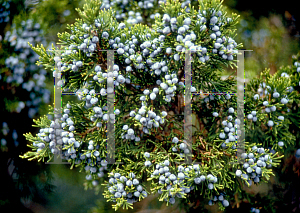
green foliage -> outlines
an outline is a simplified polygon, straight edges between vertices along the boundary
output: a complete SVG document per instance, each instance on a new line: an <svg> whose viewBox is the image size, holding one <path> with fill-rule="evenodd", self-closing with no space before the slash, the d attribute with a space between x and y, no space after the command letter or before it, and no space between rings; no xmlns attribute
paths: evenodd
<svg viewBox="0 0 300 213"><path fill-rule="evenodd" d="M230 40L234 39L239 16L234 13L229 18L220 1L199 1L199 4L187 11L178 0L168 1L160 7L161 14L168 14L169 18L176 17L177 25L181 26L190 19L191 23L185 30L195 36L194 47L178 38L179 31L170 29L165 17L155 16L155 24L151 27L141 24L131 26L118 23L113 10L100 10L101 1L87 1L82 10L77 9L81 18L67 27L71 31L58 34L60 46L47 50L42 46L31 47L41 57L38 63L47 69L56 72L56 62L61 60L63 90L77 93L80 103L69 102L63 106L64 115L59 124L63 142L62 147L50 144L49 139L56 122L45 117L35 121L37 127L41 128L41 134L35 137L30 133L24 135L29 142L29 146L32 150L19 157L24 158L51 161L57 149L62 152L64 157L71 165L71 170L74 166L87 173L85 184L86 189L95 187L96 193L100 191L99 181L104 189L104 197L109 201L117 202L112 208L133 208L133 200L125 197L130 193L136 193L135 187L124 187L126 194L118 197L112 188L124 181L112 183L112 176L119 174L130 179L130 172L136 173L136 179L142 182L143 187L150 182L151 193L160 194L159 201L166 201L167 205L173 204L172 196L182 198L184 204L210 200L215 196L226 195L226 201L233 201L233 196L251 199L244 189L254 184L249 176L256 172L259 176L258 181L253 177L255 184L269 181L275 167L279 166L285 150L296 145L296 137L293 132L299 128L299 82L299 74L294 67L283 67L272 76L267 68L259 78L250 82L245 93L245 116L255 111L256 121L249 118L245 119L245 129L244 154L253 155L253 163L250 158L245 157L242 165L236 158L238 136L234 133L241 125L241 121L238 117L239 110L236 95L216 94L222 92L233 93L236 89L236 80L233 75L222 81L222 75L226 67L236 68L236 60L230 60L229 56L235 56L242 45ZM193 132L192 148L186 141L184 135L183 113L184 109L181 102L187 89L165 77L160 77L160 67L167 67L164 74L175 75L179 83L184 81L185 50L192 51L192 62L193 90L211 94L207 97L193 97L192 109L200 128ZM117 163L107 165L106 159L108 142L107 136L110 116L105 108L109 101L105 93L109 93L105 80L109 74L107 52L101 50L116 50L114 54L115 86L115 157ZM170 185L161 180L163 172L154 173L164 166L167 159L170 165L167 170L173 174L182 173L184 178L179 177ZM217 18L224 43L223 47L215 47L219 44L212 35L215 31L211 20L217 13L221 14ZM151 113L144 115L156 124L155 128L145 126L134 114L143 115L151 111L160 117L152 120ZM148 90L153 91L155 87L158 91L154 98L144 93ZM177 91L172 96L163 89L164 85ZM192 158L193 164L183 162L188 155ZM135 201L140 201L146 197L139 193ZM281 98L273 98L273 92L278 92ZM125 126L133 131L134 138L131 137ZM225 203L219 202L220 210L224 210ZM202 175L205 179L201 183L197 182ZM127 53L130 45L133 53ZM264 166L259 165L258 160L263 161ZM146 152L150 153L150 157L143 156ZM103 182L102 176L110 180ZM225 57L218 53L220 48ZM174 138L178 139L180 143L173 142ZM182 154L173 149L183 150ZM251 171L244 167L247 163ZM253 97L258 91L257 100ZM127 71L128 65L133 71ZM287 103L281 100L285 96ZM193 51L196 45L198 51ZM270 113L265 109L270 107ZM194 167L197 161L199 167ZM60 58L57 52L62 53ZM284 116L283 120L277 117ZM181 52L177 50L181 46Z"/></svg>

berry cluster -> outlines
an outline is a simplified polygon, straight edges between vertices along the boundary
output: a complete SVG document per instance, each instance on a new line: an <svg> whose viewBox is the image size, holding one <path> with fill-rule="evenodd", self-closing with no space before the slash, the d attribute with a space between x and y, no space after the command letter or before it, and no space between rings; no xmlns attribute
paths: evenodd
<svg viewBox="0 0 300 213"><path fill-rule="evenodd" d="M150 134L150 130L154 127L157 128L162 124L164 123L164 117L166 117L167 113L168 112L163 111L160 116L151 110L147 110L147 108L144 104L140 109L137 110L137 112L133 111L130 112L130 116L135 118L134 119L138 122L138 124L142 126L142 129L145 134ZM134 130L128 127L128 125L123 125L123 130L127 132L122 133L122 138L127 138L125 139L131 138L131 140L134 140L139 141L141 137L134 136ZM149 96L149 90L144 90L144 94L148 94ZM140 100L141 99L143 99L142 97L147 97L145 96L141 96ZM152 92L150 95L151 98L151 94L154 94ZM153 90L155 91L155 87Z"/></svg>
<svg viewBox="0 0 300 213"><path fill-rule="evenodd" d="M81 31L85 32L87 34L85 34L79 38L81 42L76 45L70 45L69 48L71 50L75 53L80 50L85 53L88 57L92 55L96 49L96 45L99 41L99 38L96 36L90 36L88 32L90 31L92 27L84 23L81 27ZM72 69L74 72L78 71L78 67L79 68L83 65L82 62L83 61L73 61ZM95 25L97 26L100 24L98 20L95 20ZM75 39L75 36L70 36L70 39L73 40Z"/></svg>
<svg viewBox="0 0 300 213"><path fill-rule="evenodd" d="M150 153L149 152L145 152L144 155L144 156L146 159L145 164L144 162L145 167L150 167L152 164L150 160Z"/></svg>
<svg viewBox="0 0 300 213"><path fill-rule="evenodd" d="M288 104L290 96L292 96L293 88L292 86L286 86L289 85L288 80L289 77L287 73L283 72L279 72L272 76L272 80L274 79L274 81L264 82L259 83L259 86L257 90L258 94L253 95L254 104L261 107L261 114L265 114L264 117L257 113L259 110L253 110L247 115L247 119L257 123L253 126L258 126L262 124L261 122L257 122L259 116L261 121L268 127L268 131L270 131L274 128L282 128L282 126L285 122L285 118L290 111ZM292 142L291 141L278 137L276 142L276 146L281 149L288 144ZM287 142L283 142L284 139ZM254 109L253 106L250 108Z"/></svg>
<svg viewBox="0 0 300 213"><path fill-rule="evenodd" d="M68 160L72 160L76 165L84 169L87 173L86 180L90 181L91 180L94 186L98 184L96 179L98 179L104 176L104 170L107 170L107 161L100 156L100 147L97 143L92 140L90 140L88 144L84 143L77 138L74 131L74 123L70 115L71 105L67 104L67 108L64 109L64 113L61 119L61 123L59 120L51 121L50 128L41 128L37 136L39 142L33 142L34 150L37 149L37 153L41 155L50 150L52 154L59 154L61 150L62 159Z"/></svg>
<svg viewBox="0 0 300 213"><path fill-rule="evenodd" d="M300 72L300 62L295 62L294 65L296 68L296 70L299 74Z"/></svg>
<svg viewBox="0 0 300 213"><path fill-rule="evenodd" d="M245 159L245 163L243 165L243 170L238 169L235 173L237 177L241 177L250 187L252 184L252 179L255 183L259 183L263 173L268 167L268 169L272 168L272 160L269 154L265 152L264 148L257 148L257 146L253 146L251 152L247 153L242 153L241 158Z"/></svg>
<svg viewBox="0 0 300 213"><path fill-rule="evenodd" d="M151 175L151 178L148 180L158 180L158 187L157 193L161 194L164 198L166 193L168 197L163 200L174 205L175 201L175 197L180 198L185 198L191 191L195 189L195 187L201 183L207 183L207 190L212 190L217 182L218 181L217 177L216 177L211 174L209 174L206 176L200 172L200 168L199 164L191 165L184 165L186 166L179 165L177 168L177 172L171 172L172 168L168 159L163 162L159 163L155 165L155 169ZM191 178L192 182L189 181ZM207 180L207 182L204 181Z"/></svg>
<svg viewBox="0 0 300 213"><path fill-rule="evenodd" d="M12 1L8 0L10 1L4 1L0 6L0 24L4 22L6 23L9 22L10 18L9 16L10 14L10 9L9 11L10 6L10 2Z"/></svg>
<svg viewBox="0 0 300 213"><path fill-rule="evenodd" d="M83 154L79 155L80 160L76 160L75 163L76 164L81 164L82 168L84 165L84 168L87 174L86 176L86 180L88 181L92 181L92 185L95 186L97 186L99 182L97 181L101 178L104 177L105 173L104 173L107 168L107 161L98 157L100 155L96 153L99 151L94 151L92 155L96 157L96 161L92 158L88 154L84 155ZM86 160L86 161L83 160L87 159ZM98 173L97 171L98 169Z"/></svg>
<svg viewBox="0 0 300 213"><path fill-rule="evenodd" d="M62 65L64 87L76 92L81 102L66 108L62 117L61 145L65 159L84 168L87 173L86 180L91 181L94 186L98 184L97 179L103 176L108 163L104 161L105 152L106 132L105 124L114 116L104 112L109 110L106 104L108 94L115 92L116 131L115 136L118 154L117 159L126 162L125 170L110 172L105 195L110 201L118 202L115 206L119 207L125 203L132 203L147 196L147 192L133 173L125 174L133 169L138 172L151 171L152 190L160 194L160 199L175 204L175 197L182 198L189 197L191 190L203 190L210 196L223 186L230 190L236 185L230 163L235 154L237 137L236 131L242 123L236 117L237 112L232 103L231 95L218 96L219 100L212 95L202 101L207 106L200 110L210 110L213 117L208 119L206 123L222 126L221 132L208 131L208 137L197 137L195 147L202 153L194 157L204 163L195 165L175 166L170 158L166 160L165 153L170 135L175 146L171 148L173 152L181 150L181 154L192 154L184 140L179 140L181 131L174 128L179 122L172 122L172 111L177 106L171 103L179 93L183 94L183 80L182 57L187 49L192 50L193 68L193 86L190 92L195 92L196 88L221 90L215 84L205 88L205 80L197 80L197 76L210 71L213 78L217 77L215 70L219 68L218 61L230 66L239 46L232 38L231 28L236 23L235 18L227 19L223 10L208 8L217 2L202 4L192 13L184 10L179 2L168 1L165 5L164 14L157 16L155 25L151 30L148 26L138 25L127 27L128 23L118 23L112 11L100 10L94 18L87 8L99 9L99 0L89 1L90 7L85 7L85 11L81 13L83 19L70 27L71 33L59 34L65 50L61 57L54 60ZM268 169L272 167L272 155L267 154L260 148L243 155L246 163L235 173L249 184L253 181L258 183L264 172L271 173ZM109 64L102 50L115 50L113 72L108 72L104 66ZM225 208L230 203L222 193L218 198ZM130 5L129 1L113 1L117 4ZM148 7L150 1L142 3L136 2L141 7ZM171 127L169 136L161 127ZM110 6L110 1L104 1L102 8ZM45 139L44 148L48 147L49 137ZM146 162L140 162L141 154L146 158ZM122 13L117 13L118 18L126 18ZM222 121L218 116L225 114L226 119ZM225 107L218 107L225 98ZM251 107L252 121L256 114ZM148 153L154 147L157 152ZM52 56L47 60L53 63ZM152 130L157 135L150 135ZM139 15L129 12L131 16ZM111 89L107 84L114 85ZM196 16L200 20L193 20ZM169 114L170 120L165 118ZM220 151L220 145L224 149ZM131 22L138 23L140 20Z"/></svg>
<svg viewBox="0 0 300 213"><path fill-rule="evenodd" d="M58 153L58 149L55 147L56 143L56 141L54 141L55 137L55 132L54 128L50 127L51 128L41 128L38 133L37 136L40 140L40 143L33 142L33 147L34 145L37 149L37 153L42 152L44 149L46 144L49 143L50 148L52 153L56 154ZM53 123L54 125L54 122Z"/></svg>
<svg viewBox="0 0 300 213"><path fill-rule="evenodd" d="M4 80L10 84L14 84L21 87L29 93L30 100L26 101L26 103L20 101L16 110L18 112L25 108L25 106L29 107L28 115L31 119L37 112L39 107L42 102L49 103L50 99L50 91L45 88L46 70L42 69L35 64L39 57L34 51L30 49L28 42L32 43L33 45L40 42L44 45L46 45L46 41L42 37L42 31L39 24L30 19L29 18L26 22L22 20L21 24L22 28L18 29L13 24L11 31L7 31L5 35L4 41L9 42L10 46L14 48L15 53L18 53L14 56L11 56L5 59L5 66L11 70L11 75L7 76L0 75L0 79Z"/></svg>
<svg viewBox="0 0 300 213"><path fill-rule="evenodd" d="M250 211L256 213L260 213L260 209L252 207Z"/></svg>
<svg viewBox="0 0 300 213"><path fill-rule="evenodd" d="M289 100L287 95L282 96L281 99L280 97L280 93L277 92L276 88L274 88L273 94L272 91L271 86L265 84L267 83L264 82L260 84L260 86L257 91L258 91L259 95L257 94L254 95L254 100L259 100L260 96L263 100L263 97L268 95L271 94L273 95L271 96L277 100L277 98L280 98L280 100L281 103L283 104L287 104ZM293 87L290 87L286 88L289 92L291 92L293 91ZM269 104L268 101L264 101L263 105L266 106L270 105ZM288 77L290 76L281 75L281 77ZM267 109L266 112L270 112L270 109ZM274 108L273 111L276 111L276 108ZM282 74L284 74L283 72Z"/></svg>
<svg viewBox="0 0 300 213"><path fill-rule="evenodd" d="M108 0L104 0L101 5L100 9L106 9L113 8L116 12L116 18L119 22L124 21L125 21L129 24L136 24L141 23L149 18L154 19L154 15L159 15L159 13L155 13L156 9L162 2L155 0L139 0L135 2L130 1L126 0L114 0L110 1ZM146 15L145 19L142 17Z"/></svg>
<svg viewBox="0 0 300 213"><path fill-rule="evenodd" d="M235 120L235 124L232 123L234 118L234 108L230 107L228 110L228 114L227 119L222 121L222 125L224 128L220 134L219 132L219 138L223 140L225 140L226 141L222 143L221 147L225 149L229 147L228 146L230 143L232 146L230 147L234 150L236 147L236 142L238 138L236 129L239 129L240 121L237 117Z"/></svg>
<svg viewBox="0 0 300 213"><path fill-rule="evenodd" d="M151 175L151 179L156 179L158 180L159 188L156 193L163 194L164 192L168 194L168 198L163 199L169 203L174 204L175 202L175 196L179 198L184 198L187 193L188 193L195 188L192 186L187 186L187 182L186 181L189 177L187 174L192 167L192 166L186 168L186 169L182 166L178 166L178 172L177 174L171 173L171 169L169 160L165 160L163 163L157 164L155 165L155 169L153 173Z"/></svg>
<svg viewBox="0 0 300 213"><path fill-rule="evenodd" d="M211 15L212 15L210 19L209 20L209 27L210 37L213 41L214 49L211 51L215 54L218 54L222 56L223 59L228 60L233 60L233 54L237 54L237 43L230 37L228 37L222 36L222 31L221 33L220 29L229 22L231 22L230 18L227 19L227 22L222 22L223 21L221 17L222 15L222 11L217 11L213 10ZM206 11L203 11L201 15L200 13L198 17L200 21L200 23L206 23ZM206 29L206 25L202 25L201 29L203 30Z"/></svg>
<svg viewBox="0 0 300 213"><path fill-rule="evenodd" d="M224 193L220 193L220 195L218 196L214 196L214 198L210 200L209 199L208 205L212 206L213 205L217 202L221 202L224 207L228 207L229 205L229 201L226 199L224 198L226 197Z"/></svg>
<svg viewBox="0 0 300 213"><path fill-rule="evenodd" d="M253 121L254 122L258 121L257 120L257 116L256 118L257 112L256 111L252 111L250 115L249 113L247 116L248 119Z"/></svg>
<svg viewBox="0 0 300 213"><path fill-rule="evenodd" d="M135 174L131 172L127 175L120 175L122 174L115 172L117 173L109 173L110 178L107 184L108 191L104 195L110 200L114 202L120 203L123 201L120 199L126 200L128 204L129 203L133 203L139 201L144 198L148 196L148 193L140 183Z"/></svg>
<svg viewBox="0 0 300 213"><path fill-rule="evenodd" d="M2 132L3 136L6 136L7 138L7 136L10 131L10 130L7 123L5 122L3 122L2 125ZM18 137L18 133L17 133L16 129L13 129L12 134L12 139L14 140L14 144L16 148L19 144L18 140L17 142ZM7 140L4 138L2 138L1 141L1 146L6 147L7 145Z"/></svg>
<svg viewBox="0 0 300 213"><path fill-rule="evenodd" d="M60 136L62 137L62 152L64 159L68 160L69 159L73 159L76 164L80 164L88 172L95 174L98 166L99 168L99 177L103 177L103 169L107 169L107 164L106 160L102 159L100 156L100 147L97 143L92 140L89 140L88 144L83 143L75 139L74 134L75 126L73 119L71 115L70 110L72 110L72 106L69 104L67 104L67 108L64 109L64 113L61 119L62 123L61 125L62 131ZM102 109L99 107L94 107L93 110L96 113L90 118L98 118L102 113ZM99 122L95 125L98 127L101 127L103 123ZM103 110L107 110L107 107L103 107ZM102 167L99 167L100 163Z"/></svg>
<svg viewBox="0 0 300 213"><path fill-rule="evenodd" d="M178 148L180 152L179 153L180 157L183 157L185 153L186 154L189 154L190 152L190 150L188 149L186 140L182 140L182 143L178 144L179 140L177 137L175 137L171 140L173 141L171 142L176 144L172 146L172 150L175 154L176 152L177 154Z"/></svg>
<svg viewBox="0 0 300 213"><path fill-rule="evenodd" d="M164 30L156 29L161 35L154 39L153 34L150 30L146 29L145 36L132 33L131 37L122 32L125 28L125 23L119 23L116 28L113 23L110 26L112 32L117 30L118 34L103 31L100 39L93 32L92 36L89 32L101 29L105 24L102 18L97 18L93 26L84 23L80 26L72 28L72 33L81 32L83 34L77 38L75 35L71 35L68 40L70 44L63 57L71 54L71 48L75 54L79 51L83 51L87 57L91 57L96 52L95 48L99 42L108 42L110 48L116 50L120 61L124 60L126 67L126 71L127 79L122 75L117 64L114 65L114 72L110 74L102 71L100 66L96 65L94 68L96 74L93 77L94 82L86 82L87 88L83 89L83 96L80 89L77 92L81 98L86 100L86 106L90 107L99 101L99 96L94 94L95 85L100 82L100 95L105 96L110 88L105 88L105 80L113 82L115 86L120 86L124 83L131 84L133 72L141 70L148 72L154 77L160 77L161 72L165 72L165 78L156 80L156 83L160 85L165 94L164 99L166 103L170 102L175 95L177 89L176 84L184 86L183 82L179 82L176 72L169 73L169 65L170 61L167 57L173 55L175 60L179 59L179 54L174 54L174 50L183 51L178 44L176 47L167 47L164 54L163 48L166 37L168 26L165 26ZM164 122L163 116L166 116L166 112L156 114L154 111L149 111L148 106L150 100L157 101L160 94L160 89L154 87L153 90L145 89L143 93L140 97L142 107L135 112L131 112L131 116L134 116L139 125L142 125L143 132L140 136L144 133L148 134L152 126L157 127ZM171 18L169 14L165 14L161 23L170 25L174 33L178 34L177 38L188 48L195 46L191 41L196 42L198 39L192 28L194 28L190 17L186 17L183 22L183 27L178 26L176 17ZM62 70L66 71L75 72L80 71L83 64L82 60L67 62L62 63ZM123 132L122 138L136 139L135 130L129 127L127 133ZM207 53L207 48L200 48L202 55ZM192 87L192 92L196 91L195 87ZM164 57L158 60L159 55ZM117 80L112 80L114 76ZM124 126L126 132L126 126Z"/></svg>
<svg viewBox="0 0 300 213"><path fill-rule="evenodd" d="M3 66L1 66L0 79L3 85L7 84L6 88L11 88L7 94L14 93L7 99L17 103L10 106L13 111L32 118L36 115L43 103L49 103L50 99L50 91L46 87L45 83L46 75L46 70L43 69L35 64L39 57L34 51L29 48L28 41L34 45L41 42L44 45L46 45L46 40L42 38L43 32L40 27L39 23L31 19L21 21L20 26L18 26L14 23L8 31L6 31L3 41L1 41L4 49L13 54L8 55L3 55ZM7 141L11 140L8 135L11 126L7 120L2 123L3 128L2 131L4 136L1 140L1 145L6 147ZM11 135L16 147L20 144L17 140L23 132L15 129L11 129ZM10 11L4 11L2 14L3 7L0 10L1 13L0 17L0 21L5 22L8 20ZM9 9L10 1L7 1L1 4L5 7L3 8ZM18 97L17 101L11 99L11 97ZM6 18L1 16L6 14Z"/></svg>

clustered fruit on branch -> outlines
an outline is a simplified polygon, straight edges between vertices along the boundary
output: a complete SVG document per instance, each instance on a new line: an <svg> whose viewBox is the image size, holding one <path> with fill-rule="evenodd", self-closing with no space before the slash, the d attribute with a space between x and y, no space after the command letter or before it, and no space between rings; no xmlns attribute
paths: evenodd
<svg viewBox="0 0 300 213"><path fill-rule="evenodd" d="M33 152L26 153L21 157L40 160L51 159L61 151L64 159L87 173L86 188L95 187L99 191L99 182L103 182L103 178L111 177L103 183L106 188L104 195L110 201L116 202L115 209L132 207L132 203L147 197L148 193L142 180L151 181L151 192L161 194L159 200L174 204L176 198L184 198L189 202L194 202L201 197L209 199L218 196L222 208L229 206L230 199L235 193L239 193L244 185L258 184L262 180L267 181L272 174L272 167L277 166L282 156L277 153L281 147L294 144L294 139L285 126L289 119L282 119L284 110L287 114L287 102L296 97L296 93L285 90L291 83L286 77L277 75L270 77L265 73L267 83L263 84L262 78L250 83L246 95L245 111L248 119L245 126L246 134L245 150L241 157L245 160L242 165L237 163L236 155L239 136L236 130L241 128L241 121L237 116L236 95L232 95L236 85L232 78L221 80L220 71L224 71L224 66L235 66L235 57L240 47L234 40L235 27L238 16L234 14L229 18L219 1L199 1L199 5L188 10L178 1L169 1L161 4L162 16L155 16L155 23L151 28L141 24L131 25L116 22L113 10L100 10L101 1L87 1L82 11L77 10L82 18L69 27L71 33L66 32L59 35L61 47L48 52L42 46L32 47L40 56L39 63L53 71L56 78L62 72L62 87L64 91L75 92L80 102L70 102L64 105L60 123L44 119L36 122L42 129L36 138L27 133L26 137L32 144ZM204 126L205 131L195 130L191 146L184 138L182 115L174 114L178 102L186 90L184 71L186 51L190 51L192 60L192 80L191 92L203 91L212 93L207 97L193 100L192 109ZM107 129L106 124L110 121L115 121L115 150L116 164L106 164ZM254 138L254 130L266 124L266 129L261 133L267 136L266 142L258 143ZM108 114L107 96L114 93L116 99L114 114ZM108 67L107 54L107 50L114 50L114 66ZM189 165L183 163L184 155L193 157L194 165ZM276 137L287 142L276 141L273 132L288 134L282 137ZM253 97L252 93L257 91L259 84L263 87L260 93ZM265 108L267 115L260 113L259 108ZM57 50L62 51L61 57L54 55ZM280 104L276 98L278 92L282 98ZM274 120L272 113L278 113L278 119ZM274 97L268 96L272 91L277 92ZM110 83L114 83L114 89L106 85ZM271 149L266 149L267 144Z"/></svg>

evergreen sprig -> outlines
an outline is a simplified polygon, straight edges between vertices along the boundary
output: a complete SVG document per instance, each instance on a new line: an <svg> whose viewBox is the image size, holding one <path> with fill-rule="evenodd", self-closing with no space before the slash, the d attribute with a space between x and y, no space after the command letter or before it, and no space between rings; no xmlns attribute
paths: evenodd
<svg viewBox="0 0 300 213"><path fill-rule="evenodd" d="M55 66L60 62L62 73L62 90L76 92L79 103L68 102L63 104L63 112L60 121L41 120L36 122L42 132L36 138L29 134L25 135L32 145L33 152L25 153L22 158L43 160L47 158L51 160L53 155L61 151L64 159L87 173L85 187L90 188L94 186L99 192L99 181L105 188L103 195L110 201L116 202L113 209L124 208L132 208L132 204L145 198L149 192L144 189L144 182L151 182L151 193L160 193L159 200L174 204L176 197L193 203L200 199L211 199L215 196L227 196L219 198L221 210L228 206L235 195L242 195L243 187L269 180L273 174L272 168L278 166L283 155L283 148L295 145L295 138L288 128L296 118L299 112L291 112L291 103L298 99L300 93L291 89L292 82L296 81L291 72L296 68L285 68L271 77L268 69L262 73L261 78L251 81L247 87L245 103L245 139L244 143L245 151L242 155L243 163L238 163L236 156L239 137L236 130L242 128L241 121L237 116L237 97L231 94L237 85L233 75L223 81L221 75L226 66L236 67L234 58L242 45L235 42L235 27L238 21L238 15L234 14L228 17L220 1L201 0L198 5L187 10L179 0L161 3L160 11L163 15L155 17L155 24L151 27L141 24L130 26L117 21L112 10L100 10L101 1L87 1L82 10L78 10L81 18L68 28L72 31L58 34L61 46L53 49L48 54L42 46L32 47L40 56L39 63L55 72ZM193 84L190 92L199 92L212 93L207 97L193 98L192 110L198 118L201 128L193 132L192 147L184 138L184 122L181 116L184 111L184 95L186 91L184 72L186 50L191 51ZM114 121L115 156L116 161L123 164L109 164L106 160L108 141L109 121ZM108 107L107 95L115 93L114 114ZM108 67L107 50L114 50L114 67ZM183 162L188 155L194 162L190 165ZM56 50L62 52L61 57L55 55ZM57 131L61 133L56 140L54 135ZM114 84L114 89L108 86L109 82ZM279 93L280 97L274 96L275 91ZM103 182L103 176L109 180ZM215 94L222 91L226 94Z"/></svg>

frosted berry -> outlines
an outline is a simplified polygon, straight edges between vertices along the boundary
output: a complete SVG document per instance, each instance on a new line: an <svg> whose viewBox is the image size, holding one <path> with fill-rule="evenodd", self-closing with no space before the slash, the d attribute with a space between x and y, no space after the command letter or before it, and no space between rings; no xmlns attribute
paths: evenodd
<svg viewBox="0 0 300 213"><path fill-rule="evenodd" d="M296 154L295 154L298 159L300 156L300 149L297 149L296 152Z"/></svg>
<svg viewBox="0 0 300 213"><path fill-rule="evenodd" d="M271 127L274 125L274 122L271 120L269 120L267 124L270 128Z"/></svg>
<svg viewBox="0 0 300 213"><path fill-rule="evenodd" d="M274 92L273 95L274 98L277 98L281 95L277 92Z"/></svg>
<svg viewBox="0 0 300 213"><path fill-rule="evenodd" d="M212 190L214 187L215 186L211 183L208 184L208 189Z"/></svg>
<svg viewBox="0 0 300 213"><path fill-rule="evenodd" d="M237 170L236 172L236 176L240 177L242 175L242 171L241 170Z"/></svg>

